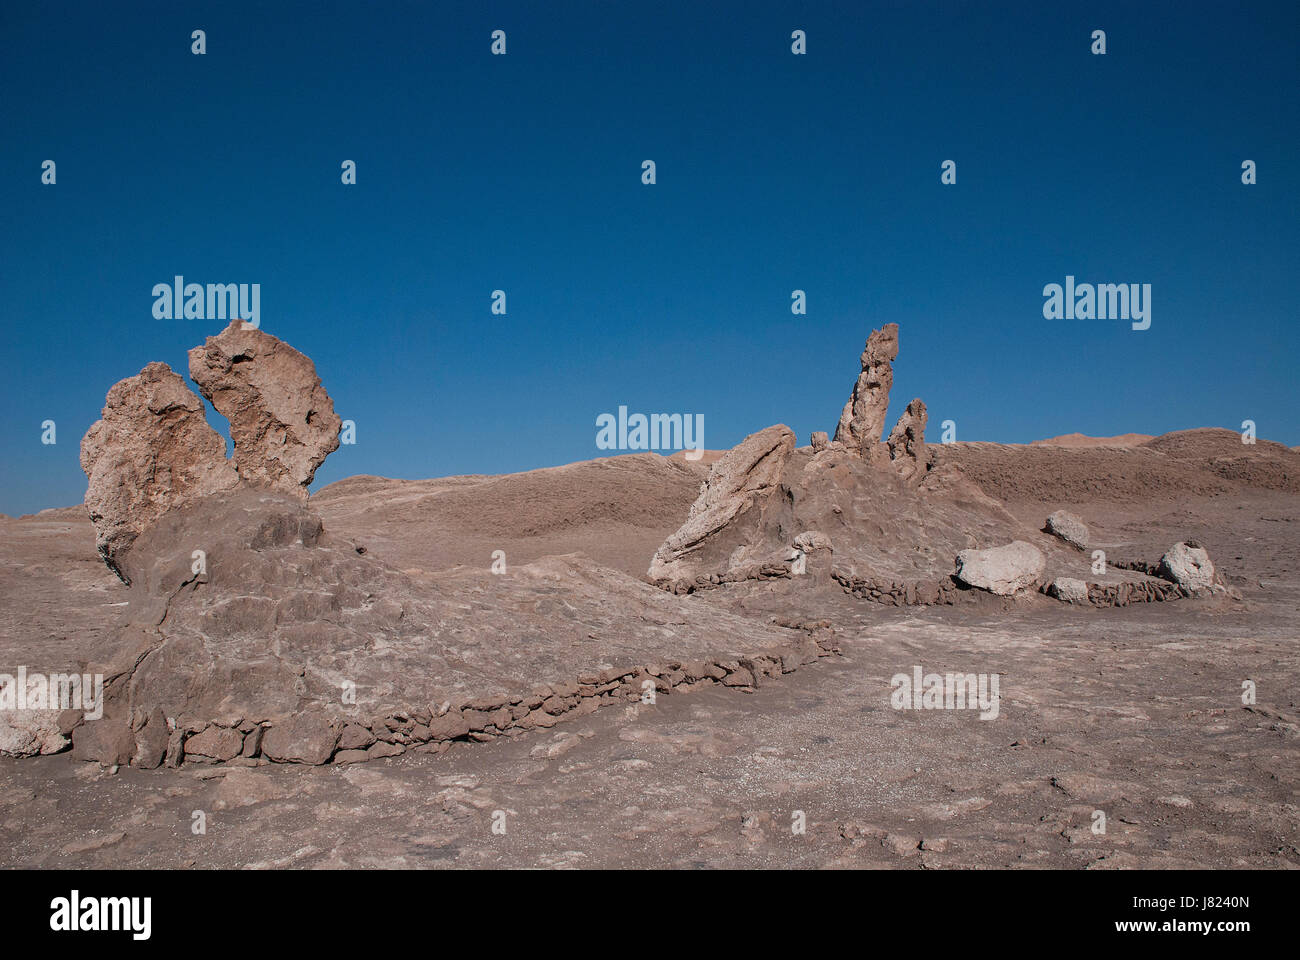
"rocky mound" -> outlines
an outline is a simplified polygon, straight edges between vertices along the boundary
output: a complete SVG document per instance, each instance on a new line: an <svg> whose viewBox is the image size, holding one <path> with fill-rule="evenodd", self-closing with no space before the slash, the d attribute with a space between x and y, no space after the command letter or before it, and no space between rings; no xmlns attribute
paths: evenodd
<svg viewBox="0 0 1300 960"><path fill-rule="evenodd" d="M349 478L312 493L310 502L332 532L353 539L372 553L401 568L440 569L462 564L486 570L501 550L509 567L550 555L582 552L598 563L638 577L645 571L645 559L669 535L689 508L708 469L677 458L642 452L499 476L462 476L434 479L404 480L362 476Z"/></svg>
<svg viewBox="0 0 1300 960"><path fill-rule="evenodd" d="M1077 432L1033 441L1031 445L1040 445L1076 447L1118 446L1123 447L1139 445L1153 439L1152 435L1136 433L1128 433L1107 437L1094 437Z"/></svg>
<svg viewBox="0 0 1300 960"><path fill-rule="evenodd" d="M1231 495L1246 487L1300 494L1300 455L1280 444L1260 439L1254 444L1243 444L1238 432L1209 428L1170 433L1133 446L1061 447L970 442L930 445L934 465L955 468L990 496L1007 504L1078 504L1101 501L1120 504L1154 500L1176 501L1184 498Z"/></svg>
<svg viewBox="0 0 1300 960"><path fill-rule="evenodd" d="M552 558L495 575L487 569L439 574L403 573L327 532L318 516L291 494L241 486L168 513L139 538L132 552L131 623L102 646L89 670L106 675L105 717L72 730L75 751L87 760L155 766L166 757L215 762L259 754L275 761L328 762L339 751L370 749L370 755L392 755L422 742L435 744L476 734L482 739L542 726L590 699L590 707L644 695L643 683L721 682L736 673L736 685L755 685L754 670L779 672L826 652L803 631L760 626L721 610L696 611L687 623L677 599L578 556Z"/></svg>

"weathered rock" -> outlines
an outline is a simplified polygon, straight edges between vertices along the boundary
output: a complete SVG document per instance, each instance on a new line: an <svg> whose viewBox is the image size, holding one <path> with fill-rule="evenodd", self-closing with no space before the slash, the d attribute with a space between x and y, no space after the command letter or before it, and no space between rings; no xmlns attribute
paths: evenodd
<svg viewBox="0 0 1300 960"><path fill-rule="evenodd" d="M829 576L834 563L832 542L829 537L819 531L804 531L795 537L792 547L794 566L792 573L812 576L819 579Z"/></svg>
<svg viewBox="0 0 1300 960"><path fill-rule="evenodd" d="M161 765L165 757L170 734L166 719L161 708L155 706L149 714L145 722L134 734L135 751L131 761L132 765L144 769L153 769Z"/></svg>
<svg viewBox="0 0 1300 960"><path fill-rule="evenodd" d="M89 480L85 502L95 528L98 553L118 576L129 583L129 575L121 568L122 558L143 529L167 511L236 485L239 477L225 456L225 440L207 424L202 402L166 364L157 362L148 364L139 374L116 383L109 391L101 419L92 425L81 441L80 463Z"/></svg>
<svg viewBox="0 0 1300 960"><path fill-rule="evenodd" d="M359 724L349 723L343 729L338 746L339 751L363 750L375 742L375 737L369 730Z"/></svg>
<svg viewBox="0 0 1300 960"><path fill-rule="evenodd" d="M237 730L227 729L213 725L201 732L188 738L184 743L184 756L187 761L193 760L225 762L239 755L243 745L244 735Z"/></svg>
<svg viewBox="0 0 1300 960"><path fill-rule="evenodd" d="M1080 549L1086 548L1089 542L1089 532L1085 523L1078 516L1063 510L1057 510L1048 517L1045 526L1046 530L1060 539Z"/></svg>
<svg viewBox="0 0 1300 960"><path fill-rule="evenodd" d="M1176 583L1190 593L1212 589L1215 582L1215 570L1207 550L1194 541L1178 542L1162 557L1160 565L1160 575Z"/></svg>
<svg viewBox="0 0 1300 960"><path fill-rule="evenodd" d="M135 753L135 739L129 725L119 720L106 718L87 722L76 728L73 734L73 755L76 760L97 761L104 767L127 764Z"/></svg>
<svg viewBox="0 0 1300 960"><path fill-rule="evenodd" d="M1079 603L1086 602L1088 598L1088 587L1086 582L1075 578L1057 577L1048 589L1050 595L1066 603Z"/></svg>
<svg viewBox="0 0 1300 960"><path fill-rule="evenodd" d="M682 561L712 535L728 525L739 515L749 510L756 498L769 492L778 481L784 464L795 447L795 435L788 427L778 424L749 436L715 463L683 525L665 540L652 560L648 575L654 581L669 580L692 572Z"/></svg>
<svg viewBox="0 0 1300 960"><path fill-rule="evenodd" d="M923 475L927 468L927 455L924 434L928 419L928 415L925 404L918 398L914 398L907 406L891 432L887 441L891 460L895 462L906 476L913 476L919 473Z"/></svg>
<svg viewBox="0 0 1300 960"><path fill-rule="evenodd" d="M310 359L273 336L235 319L222 333L189 351L189 371L200 391L230 422L234 464L240 476L251 483L270 486L305 497L316 470L328 455L338 448L341 423Z"/></svg>
<svg viewBox="0 0 1300 960"><path fill-rule="evenodd" d="M340 725L320 715L300 715L276 723L267 730L262 739L261 750L264 757L277 762L297 762L318 765L329 761L339 741L341 732Z"/></svg>
<svg viewBox="0 0 1300 960"><path fill-rule="evenodd" d="M826 431L814 431L811 435L811 446L815 454L827 448L829 444L829 438Z"/></svg>
<svg viewBox="0 0 1300 960"><path fill-rule="evenodd" d="M892 362L897 356L899 348L898 324L887 324L880 330L872 332L869 336L860 359L861 371L841 415L834 439L859 456L867 456L870 448L881 441L893 378Z"/></svg>
<svg viewBox="0 0 1300 960"><path fill-rule="evenodd" d="M469 735L469 723L460 710L448 710L448 712L429 721L429 740L454 740L460 736Z"/></svg>
<svg viewBox="0 0 1300 960"><path fill-rule="evenodd" d="M983 550L970 549L960 552L956 559L956 577L964 583L1005 597L1034 585L1040 580L1047 559L1039 549L1026 541L1014 541L1001 547Z"/></svg>
<svg viewBox="0 0 1300 960"><path fill-rule="evenodd" d="M833 550L830 538L824 534L816 531L806 531L797 535L793 542L795 548L806 553L811 553L818 550Z"/></svg>
<svg viewBox="0 0 1300 960"><path fill-rule="evenodd" d="M0 710L0 755L21 757L58 752L67 746L68 740L60 729L58 710L7 710Z"/></svg>
<svg viewBox="0 0 1300 960"><path fill-rule="evenodd" d="M263 738L267 728L260 726L254 726L252 730L245 734L243 745L240 756L246 758L251 758L256 757L260 754L262 737Z"/></svg>

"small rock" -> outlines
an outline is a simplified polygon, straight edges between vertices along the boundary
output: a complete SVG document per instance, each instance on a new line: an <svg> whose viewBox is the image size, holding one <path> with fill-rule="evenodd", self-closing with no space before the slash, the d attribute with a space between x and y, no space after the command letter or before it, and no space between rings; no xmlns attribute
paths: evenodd
<svg viewBox="0 0 1300 960"><path fill-rule="evenodd" d="M1081 519L1075 515L1063 510L1057 510L1048 517L1045 526L1047 531L1062 540L1080 549L1085 549L1089 541L1089 532L1087 527Z"/></svg>
<svg viewBox="0 0 1300 960"><path fill-rule="evenodd" d="M1086 582L1078 579L1063 577L1057 577L1053 582L1048 591L1050 595L1066 603L1081 603L1088 600L1088 587Z"/></svg>

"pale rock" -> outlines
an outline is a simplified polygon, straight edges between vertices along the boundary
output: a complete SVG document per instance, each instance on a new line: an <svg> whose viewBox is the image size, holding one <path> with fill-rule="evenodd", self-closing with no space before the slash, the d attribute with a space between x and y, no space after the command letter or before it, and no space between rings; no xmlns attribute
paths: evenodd
<svg viewBox="0 0 1300 960"><path fill-rule="evenodd" d="M956 557L956 577L970 586L986 590L998 595L1007 596L1035 585L1041 578L1047 560L1038 548L1026 541L1014 541L1009 544L995 548L982 550L972 549L961 551Z"/></svg>
<svg viewBox="0 0 1300 960"><path fill-rule="evenodd" d="M22 757L59 752L67 746L68 740L60 729L58 721L60 710L0 710L0 755Z"/></svg>
<svg viewBox="0 0 1300 960"><path fill-rule="evenodd" d="M1086 602L1088 595L1088 588L1086 582L1075 578L1057 577L1049 588L1049 594L1066 603L1077 603Z"/></svg>
<svg viewBox="0 0 1300 960"><path fill-rule="evenodd" d="M1046 530L1060 539L1080 549L1086 548L1089 541L1089 532L1085 523L1078 516L1063 510L1057 510L1048 517L1045 526Z"/></svg>
<svg viewBox="0 0 1300 960"><path fill-rule="evenodd" d="M1176 543L1162 558L1160 565L1160 572L1162 576L1175 582L1189 592L1197 592L1213 589L1215 582L1215 570L1207 550L1194 541Z"/></svg>

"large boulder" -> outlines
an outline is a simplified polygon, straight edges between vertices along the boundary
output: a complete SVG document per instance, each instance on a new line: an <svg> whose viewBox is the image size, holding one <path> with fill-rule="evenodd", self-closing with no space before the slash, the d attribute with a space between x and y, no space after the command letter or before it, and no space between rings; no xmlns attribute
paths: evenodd
<svg viewBox="0 0 1300 960"><path fill-rule="evenodd" d="M1052 534L1065 542L1080 549L1086 548L1089 542L1089 532L1085 523L1078 516L1063 510L1057 510L1047 517L1045 527L1046 531Z"/></svg>
<svg viewBox="0 0 1300 960"><path fill-rule="evenodd" d="M868 457L881 439L893 380L892 361L899 355L898 324L888 324L879 330L873 330L867 340L860 359L861 369L850 396L844 407L833 439L859 456Z"/></svg>
<svg viewBox="0 0 1300 960"><path fill-rule="evenodd" d="M1176 543L1162 558L1159 570L1161 576L1173 581L1190 593L1213 589L1215 581L1215 570L1207 550L1194 541Z"/></svg>
<svg viewBox="0 0 1300 960"><path fill-rule="evenodd" d="M341 423L310 359L274 336L235 320L222 333L189 351L189 372L203 395L229 420L233 445L232 458L240 477L254 484L272 487L305 498L315 472L328 455L338 448Z"/></svg>
<svg viewBox="0 0 1300 960"><path fill-rule="evenodd" d="M960 552L956 559L956 575L959 580L970 586L986 590L998 595L1007 596L1036 585L1041 578L1046 562L1044 554L1032 544L1018 540L1004 546L985 550L970 549Z"/></svg>
<svg viewBox="0 0 1300 960"><path fill-rule="evenodd" d="M80 463L89 480L85 502L96 531L96 543L100 556L124 582L131 582L121 563L124 555L141 532L164 513L235 485L239 477L225 455L225 440L207 423L202 402L164 362L148 363L138 375L124 379L110 388L101 419L92 425L81 442Z"/></svg>
<svg viewBox="0 0 1300 960"><path fill-rule="evenodd" d="M683 525L665 540L653 557L648 573L649 578L657 582L685 577L690 573L688 558L712 536L751 508L756 499L769 493L777 484L786 461L795 447L795 435L787 426L779 424L749 436L715 463Z"/></svg>

